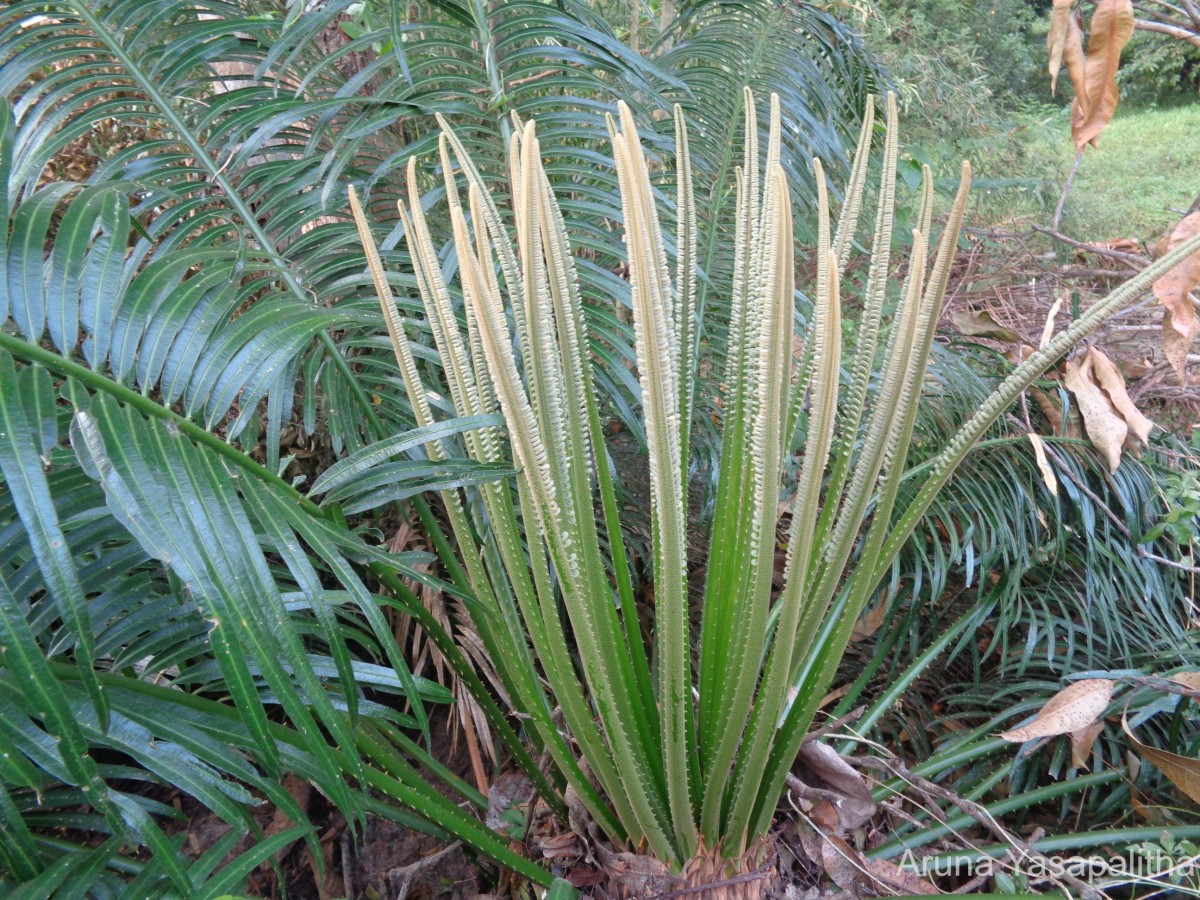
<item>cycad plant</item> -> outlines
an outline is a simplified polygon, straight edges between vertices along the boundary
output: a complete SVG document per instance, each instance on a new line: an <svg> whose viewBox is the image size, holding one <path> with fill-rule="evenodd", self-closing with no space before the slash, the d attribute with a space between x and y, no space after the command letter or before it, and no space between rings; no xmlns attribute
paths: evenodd
<svg viewBox="0 0 1200 900"><path fill-rule="evenodd" d="M822 147L836 145L856 106L836 73L870 75L869 59L827 13L803 3L768 17L769 0L687 3L672 30L672 74L622 44L589 4L461 0L386 5L381 28L329 53L324 40L353 4L231 0L18 0L0 5L0 595L0 750L0 888L36 896L209 896L233 889L252 868L304 834L318 858L317 838L281 778L297 773L358 824L368 811L449 838L449 831L535 880L550 878L457 804L486 809L487 797L451 774L426 751L430 704L448 703L451 693L406 669L409 645L393 631L392 611L415 617L485 715L491 737L541 782L537 768L466 656L467 648L414 598L401 577L457 602L466 592L425 573L430 556L388 553L378 530L416 513L440 553L438 523L418 490L500 476L471 462L394 459L356 479L362 457L314 482L321 466L367 445L399 455L421 439L396 439L412 422L349 223L338 214L347 181L372 185L379 201L391 173L433 136L433 113L451 115L488 150L512 111L558 117L556 182L572 192L574 239L591 247L592 299L610 297L624 285L609 269L621 243L606 223L617 196L596 110L627 96L650 122L663 94L716 96L715 75L735 101L740 81L787 78ZM169 784L229 824L229 837L194 859L163 798ZM603 395L629 397L626 327L606 310L589 324L615 361L596 375ZM299 825L228 862L262 797ZM718 186L728 143L717 137L709 167ZM63 165L84 145L96 168ZM440 378L436 358L423 353L423 375ZM438 435L451 445L458 424L438 422ZM464 584L448 558L438 573Z"/></svg>
<svg viewBox="0 0 1200 900"><path fill-rule="evenodd" d="M872 253L853 352L843 359L841 278L850 261L868 164L874 117L868 112L837 228L833 231L821 164L813 161L819 193L816 233L819 270L810 325L797 336L790 198L781 165L779 105L773 96L765 153L760 152L753 100L747 96L743 158L737 176L737 222L727 364L722 376L720 466L700 610L691 614L686 549L689 443L697 378L696 249L698 240L686 125L676 110L677 222L673 274L645 158L628 108L608 122L619 182L636 339L636 363L652 485L653 605L636 604L603 433L572 253L533 123L516 123L509 147L510 199L517 239L511 243L499 203L453 131L445 127L439 149L457 262L457 288L446 280L430 235L415 162L409 162L404 228L430 331L443 361L446 391L460 417L502 412L506 427L471 432L466 449L480 463L495 463L512 451L517 482L482 486L477 504L446 492L448 516L476 599L475 622L500 668L509 696L552 761L555 774L612 840L642 849L697 882L757 865L785 778L835 673L855 620L924 512L979 437L1042 369L1183 254L1176 252L1090 310L1012 374L952 438L926 471L922 487L904 509L895 508L930 350L967 200L968 166L932 257L933 194L928 170L906 273L892 296L890 254L897 141L895 101L889 101ZM434 425L433 396L423 383L360 202L350 196L410 402L421 427ZM780 497L793 438L802 449L795 493L780 516ZM440 459L445 450L431 441L429 455Z"/></svg>

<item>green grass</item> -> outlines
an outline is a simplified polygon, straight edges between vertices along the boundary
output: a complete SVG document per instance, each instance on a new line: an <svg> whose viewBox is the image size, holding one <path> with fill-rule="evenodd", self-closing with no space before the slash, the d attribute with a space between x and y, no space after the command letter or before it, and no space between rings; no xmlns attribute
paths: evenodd
<svg viewBox="0 0 1200 900"><path fill-rule="evenodd" d="M1172 108L1135 110L1119 107L1111 123L1099 138L1099 146L1087 148L1064 212L1063 229L1069 233L1096 240L1131 236L1152 241L1180 219L1180 211L1186 211L1200 193L1200 101ZM1054 149L1062 156L1064 173L1069 170L1074 150L1064 123L1061 140Z"/></svg>
<svg viewBox="0 0 1200 900"><path fill-rule="evenodd" d="M1094 241L1128 237L1153 242L1167 229L1175 224L1200 194L1200 102L1191 100L1174 107L1138 109L1121 105L1109 127L1101 134L1098 147L1088 147L1065 207L1061 229L1071 236ZM973 224L1009 226L1032 223L1049 225L1062 186L1074 160L1075 149L1070 137L1067 109L1044 109L1037 113L1015 114L1007 134L994 133L966 148L977 173L971 215Z"/></svg>

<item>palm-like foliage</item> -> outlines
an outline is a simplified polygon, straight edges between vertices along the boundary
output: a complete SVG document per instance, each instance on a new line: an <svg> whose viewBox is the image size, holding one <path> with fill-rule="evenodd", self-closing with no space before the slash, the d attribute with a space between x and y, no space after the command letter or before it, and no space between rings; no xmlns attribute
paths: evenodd
<svg viewBox="0 0 1200 900"><path fill-rule="evenodd" d="M1169 539L1141 540L1164 512L1159 485L1173 467L1197 465L1187 447L1164 435L1141 458L1129 454L1113 474L1086 442L1046 436L1056 450L1050 461L1060 488L1058 496L1049 493L1019 422L1001 420L989 436L987 448L972 454L932 508L895 568L892 595L937 599L946 588L948 576L957 571L964 587L977 592L981 608L996 613L989 625L996 639L977 658L976 677L999 653L1010 675L1047 665L1057 676L1092 668L1120 668L1150 651L1182 663L1189 657L1190 573L1160 561L1179 558L1179 548ZM965 416L986 398L998 376L987 369L996 363L958 344L935 355L933 373L911 460L917 467L908 491L915 492L922 468Z"/></svg>
<svg viewBox="0 0 1200 900"><path fill-rule="evenodd" d="M394 805L418 806L486 852L523 864L407 768L423 751L390 722L421 729L424 701L445 701L446 692L409 676L377 610L397 603L421 622L480 701L494 731L536 776L536 768L460 652L394 576L400 571L445 589L342 525L343 511L371 513L420 489L491 482L507 465L430 459L413 449L434 438L462 448L454 434L478 419L392 438L415 421L349 226L341 211L347 181L361 184L389 228L382 246L403 311L416 287L392 210L403 162L434 145L434 114L450 116L492 185L503 176L511 113L538 116L549 179L568 218L601 400L634 425L640 399L628 326L612 308L630 305L630 286L613 271L622 256L619 197L602 113L623 98L637 111L656 185L672 188L670 105L678 100L694 118L695 218L712 226L697 249L697 294L707 309L695 346L722 366L734 262L719 251L735 234L737 205L730 147L744 126L744 87L780 94L784 120L779 161L793 195L811 200L818 190L806 160L817 154L833 169L876 75L860 45L827 14L805 4L688 2L642 55L629 50L587 3L447 2L389 7L376 29L328 53L319 38L351 4L338 0L289 16L250 2L139 0L25 0L0 9L0 202L8 223L0 232L0 368L4 373L0 560L5 602L4 726L20 754L0 764L0 852L9 874L53 888L96 882L108 893L220 892L285 841L281 836L204 886L228 846L188 864L154 817L170 811L123 784L136 760L155 781L177 784L243 829L247 786L286 808L275 774L297 770L354 814L365 808L431 829ZM46 162L105 117L147 138L112 154L86 185L43 183ZM319 445L359 452L310 488L319 508L280 476L280 438L292 417ZM409 329L422 379L449 393L429 328ZM67 823L113 837L96 851L50 839L41 827ZM456 568L428 505L411 498L466 602L472 579ZM156 846L156 862L141 869L118 855L123 844ZM456 258L435 218L431 243L452 271ZM432 202L440 193L436 171L417 173ZM450 784L466 802L484 802L469 786ZM30 696L12 686L28 675L39 690ZM391 799L382 804L361 794L367 784ZM699 440L697 462L717 445ZM145 761L150 740L165 756ZM814 236L800 216L796 234Z"/></svg>
<svg viewBox="0 0 1200 900"><path fill-rule="evenodd" d="M134 780L171 785L202 802L241 833L253 826L248 789L257 789L299 823L306 818L278 781L283 771L302 773L351 816L361 816L368 803L361 789L382 773L367 774L359 753L380 739L359 725L363 716L406 728L425 728L424 703L449 701L447 690L412 677L382 610L387 603L368 590L361 571L369 565L420 579L411 555L388 555L327 518L286 482L164 404L124 385L114 358L52 336L49 348L38 342L44 318L24 332L14 319L0 339L0 468L7 488L0 509L3 544L0 603L4 631L0 715L8 752L0 778L4 867L18 881L40 879L42 870L77 873L77 886L111 863L124 843L147 844L156 862L126 888L135 893L160 878L183 897L221 890L265 857L257 850L210 885L203 885L216 859L191 868L154 819L171 808L118 785L142 768ZM130 230L107 229L101 222L124 198L83 192L64 211L54 249L43 261L44 229L31 228L28 206L45 202L43 192L18 205L11 221L8 274L31 291L9 290L9 300L28 309L41 300L47 318L80 322L89 339L101 331L94 322L112 322L144 359L154 348L160 316L136 317L140 271L121 284L122 255L109 252L130 242ZM50 823L114 836L99 852L39 837L30 829ZM163 298L183 322L202 315L213 289L187 290L195 275ZM164 341L204 359L220 339L217 329ZM74 233L85 235L85 252L63 258L56 250ZM58 277L61 258L84 260L75 280ZM411 716L378 702L390 695L409 701ZM394 764L383 770L419 786L415 773ZM204 697L230 697L237 718L217 714L232 711ZM286 714L289 729L271 723L275 708ZM74 453L61 449L69 424ZM452 466L442 466L434 483L444 483ZM83 801L93 812L69 813ZM420 757L419 749L405 741L405 752ZM353 659L352 644L368 650Z"/></svg>
<svg viewBox="0 0 1200 900"><path fill-rule="evenodd" d="M623 46L585 4L431 4L412 22L390 18L382 30L329 55L317 40L349 5L341 1L287 17L252 3L58 2L10 3L0 14L0 194L7 227L0 230L4 492L0 496L4 629L4 729L19 753L5 757L0 775L5 878L34 881L45 894L93 882L109 893L219 893L301 831L274 840L206 884L230 841L190 865L155 819L170 810L119 782L132 775L178 786L244 831L251 789L304 822L276 776L299 772L356 819L366 808L430 830L439 827L399 811L394 802L421 808L468 841L545 881L413 772L407 759L433 763L403 732L425 723L423 702L447 700L445 691L409 675L381 610L398 603L420 622L474 693L496 733L538 779L535 767L460 652L396 576L430 579L341 525L344 510L372 510L426 487L487 482L505 467L402 457L428 439L450 440L468 422L375 444L414 420L396 385L402 378L378 337L379 307L358 299L366 280L339 209L346 180L362 181L384 199L392 171L421 144L435 112L450 113L485 144L503 132L509 111L560 111L562 157L553 177L572 186L577 238L595 247L584 266L600 299L627 290L605 267L620 241L604 220L614 209L607 165L595 166L600 104L625 96L653 111L660 91L684 91L684 81ZM320 509L279 476L280 435L296 408L302 428L339 449L373 446L322 480ZM48 161L104 118L136 129L146 138L111 155L85 185L42 183ZM608 358L609 393L620 405L632 395L623 325L598 311L590 327ZM113 837L96 851L48 838L37 827L66 824ZM349 80L340 70L341 55L390 41L387 51ZM140 869L118 857L122 845L153 846L156 861ZM829 110L839 103L838 86L813 84ZM477 792L453 780L449 787L470 803L484 803ZM260 443L265 467L234 447ZM388 585L388 598L375 594L366 569ZM390 803L366 799L366 786L382 791ZM363 474L362 461L392 460ZM829 143L841 123L823 122ZM760 41L793 39L779 30Z"/></svg>
<svg viewBox="0 0 1200 900"><path fill-rule="evenodd" d="M697 120L694 155L700 178L696 210L701 221L720 222L700 249L700 303L712 288L719 313L733 276L717 248L732 237L735 207L732 149L742 126L745 88L780 94L789 127L781 157L792 190L811 204L817 191L807 160L817 155L835 167L847 163L843 150L878 75L859 40L830 15L807 4L788 5L732 0L681 4L679 14L642 55L632 53L586 3L433 3L412 21L398 22L395 11L342 50L347 55L372 44L391 47L362 69L356 81L372 85L372 101L344 127L330 150L333 159L373 159L382 129L392 128L398 108L409 114L395 130L397 141L365 180L366 201L385 222L391 218L396 180L388 178L400 160L431 155L438 113L451 119L489 184L506 178L505 150L512 133L510 115L538 119L547 153L547 174L557 189L574 246L593 351L605 361L596 378L635 433L639 424L630 407L638 394L627 368L633 357L627 332L611 309L629 305L628 288L616 274L624 253L612 221L619 219L611 154L604 141L604 113L620 100L634 108L650 153L661 157L671 146L669 105L678 100ZM718 357L724 339L716 333L702 345ZM656 165L655 179L670 187L671 168ZM439 246L451 236L435 222L432 238ZM798 237L813 238L805 223L797 223ZM438 195L437 172L428 186ZM383 245L385 259L396 234Z"/></svg>

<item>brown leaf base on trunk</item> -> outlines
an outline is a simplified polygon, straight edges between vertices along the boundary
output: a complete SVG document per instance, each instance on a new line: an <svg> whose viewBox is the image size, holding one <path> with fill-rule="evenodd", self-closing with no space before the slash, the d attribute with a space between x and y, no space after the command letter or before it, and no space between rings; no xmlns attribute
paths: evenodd
<svg viewBox="0 0 1200 900"><path fill-rule="evenodd" d="M625 852L613 853L599 845L595 847L597 860L608 877L606 895L614 900L635 900L681 898L700 900L764 900L778 879L775 841L765 838L755 844L739 858L731 859L722 856L719 851L702 851L685 865L680 875L675 875L660 861L651 857Z"/></svg>

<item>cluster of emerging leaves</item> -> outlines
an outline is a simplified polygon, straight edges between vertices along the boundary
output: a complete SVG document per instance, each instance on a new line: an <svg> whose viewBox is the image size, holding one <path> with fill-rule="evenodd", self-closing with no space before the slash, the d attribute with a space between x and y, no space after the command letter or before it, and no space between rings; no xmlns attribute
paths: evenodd
<svg viewBox="0 0 1200 900"><path fill-rule="evenodd" d="M680 226L676 289L671 282L642 154L613 129L624 170L621 177L654 497L655 643L651 656L627 599L615 611L608 573L627 596L620 537L589 377L577 290L559 211L539 161L542 155L531 124L512 143L513 202L520 227L515 249L501 227L498 206L453 132L443 142L442 155L464 301L465 335L451 305L452 294L429 241L412 165L405 234L420 247L417 273L428 317L448 365L449 389L459 415L474 414L500 404L519 463L519 520L509 492L486 499L497 548L456 525L473 583L492 608L493 641L513 641L514 705L536 722L546 714L525 659L534 654L546 668L582 760L544 720L539 727L552 758L609 835L643 837L658 856L682 862L696 851L696 834L736 855L766 824L779 783L774 779L795 754L798 722L807 723L829 684L855 617L923 514L977 439L1037 375L1199 243L1186 244L1090 309L1055 337L1052 332L939 451L909 503L893 506L905 477L897 466L913 433L915 385L923 383L931 314L938 307L949 257L944 243L924 294L907 280L897 330L923 323L917 357L902 358L909 341L892 329L885 341L888 372L860 424L866 431L861 452L852 438L835 445L828 430L836 414L856 424L875 350L860 337L846 409L832 412L838 396L838 271L843 267L835 252L818 285L815 325L806 342L813 354L793 383L789 348L778 348L780 325L755 323L765 308L790 305L786 251L778 248L782 199L764 193L763 210L738 231L737 258L757 279L736 291L739 352L729 357L723 462L713 529L720 535L709 554L698 666L694 674L680 645L690 643L681 605L686 584L682 543L681 435L691 433L682 384L691 372L689 267L695 234ZM774 544L777 488L780 432L790 436L799 391L809 390L806 442L782 590L777 596L762 573L763 547ZM392 339L413 407L427 406L384 270L359 219ZM845 566L857 526L864 480L879 482L874 517L843 592L830 596L832 559ZM878 336L887 252L872 257L865 327ZM890 131L876 228L882 247L890 230L895 146ZM701 792L691 799L690 753L677 752L691 739L698 745ZM762 777L748 833L740 787ZM727 735L751 695L754 700L740 749ZM612 560L601 557L595 506L603 504ZM567 665L564 610L577 643L580 663ZM745 487L733 494L727 480L748 460ZM814 481L829 460L832 488L818 493ZM471 455L487 460L496 450L481 436ZM513 554L523 527L533 563ZM924 243L918 231L913 271L924 272ZM745 609L755 624L745 633L730 614ZM725 645L752 661L728 669ZM779 714L780 676L795 694ZM605 789L578 780L584 761ZM793 654L792 673L779 676L780 654ZM460 199L455 168L467 176L468 200ZM704 656L717 640L717 677ZM781 406L779 384L793 387L792 401ZM786 413L749 427L766 409ZM696 712L689 716L690 695L689 682L696 684ZM742 172L759 175L750 150ZM950 232L962 214L961 194L951 218ZM766 667L761 688L757 682L753 660ZM807 571L814 589L794 590ZM928 174L922 222L930 218ZM577 695L586 688L600 715ZM756 197L743 186L742 209ZM512 306L515 340L504 312ZM759 649L764 619L769 647ZM739 701L715 703L723 691ZM773 133L767 160L779 150ZM819 247L830 248L827 225ZM732 762L735 779L722 780ZM906 418L888 420L898 407Z"/></svg>

